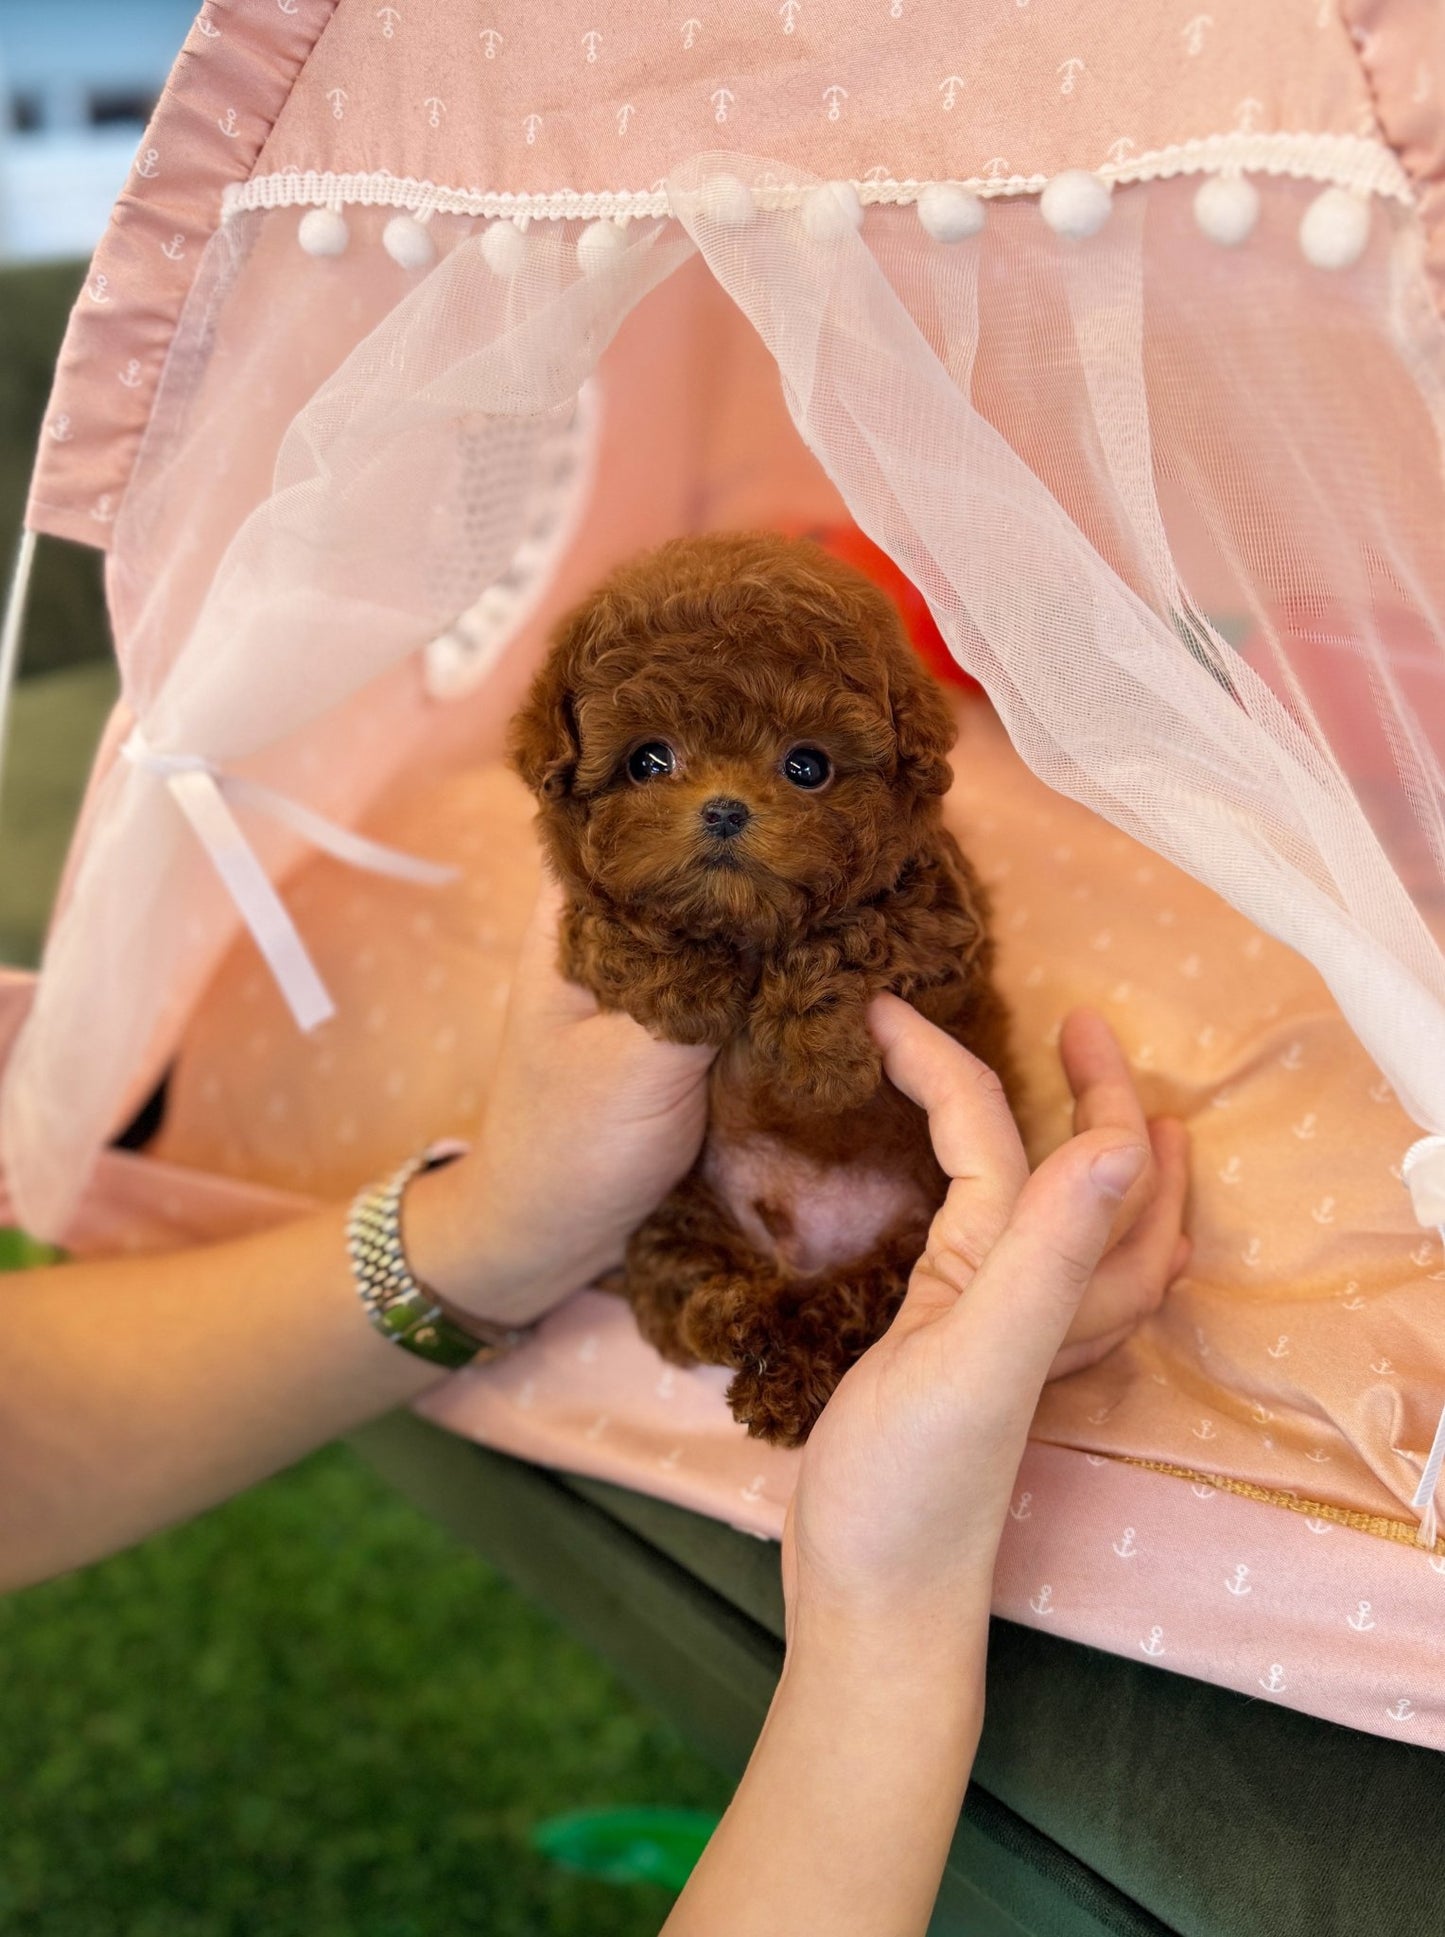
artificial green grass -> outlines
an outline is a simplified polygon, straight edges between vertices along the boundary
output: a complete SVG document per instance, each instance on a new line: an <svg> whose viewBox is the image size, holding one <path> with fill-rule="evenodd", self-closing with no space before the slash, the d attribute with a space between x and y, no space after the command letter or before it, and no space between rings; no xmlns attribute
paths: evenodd
<svg viewBox="0 0 1445 1937"><path fill-rule="evenodd" d="M553 1937L643 1937L666 1917L668 1893L642 1883L620 1887L558 1872L528 1845L537 1822L574 1808L642 1802L721 1810L729 1788L592 1659L339 1447L187 1527L83 1573L0 1602L0 1931L7 1937Z"/></svg>

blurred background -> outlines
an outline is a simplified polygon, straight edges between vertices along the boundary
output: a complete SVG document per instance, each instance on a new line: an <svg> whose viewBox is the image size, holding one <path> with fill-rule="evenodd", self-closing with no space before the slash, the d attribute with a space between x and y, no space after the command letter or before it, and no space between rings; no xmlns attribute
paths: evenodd
<svg viewBox="0 0 1445 1937"><path fill-rule="evenodd" d="M130 167L140 137L196 10L190 0L0 0L0 259L15 261L79 257L89 253Z"/></svg>
<svg viewBox="0 0 1445 1937"><path fill-rule="evenodd" d="M398 1499L346 1448L334 1448L198 1523L71 1578L0 1602L0 1932L19 1937L415 1937L485 1931L488 1937L631 1937L656 1930L670 1903L664 1888L563 1873L533 1847L536 1825L574 1809L642 1803L720 1810L730 1787L608 1673L468 1552ZM192 0L0 0L0 555L7 558L19 529L29 468L68 308L195 8ZM97 555L49 540L40 549L0 805L0 960L33 963L91 752L115 690Z"/></svg>

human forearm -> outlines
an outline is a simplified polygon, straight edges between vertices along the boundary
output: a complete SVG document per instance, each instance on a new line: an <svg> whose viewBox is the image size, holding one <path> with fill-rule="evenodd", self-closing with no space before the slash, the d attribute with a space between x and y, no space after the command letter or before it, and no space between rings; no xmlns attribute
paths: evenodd
<svg viewBox="0 0 1445 1937"><path fill-rule="evenodd" d="M902 1630L869 1642L857 1636L799 1626L765 1725L738 1792L665 1927L667 1937L772 1937L779 1931L842 1937L911 1937L926 1930L981 1727L986 1614L980 1609L973 1641L936 1648L931 1640Z"/></svg>
<svg viewBox="0 0 1445 1937"><path fill-rule="evenodd" d="M0 1358L0 1591L91 1561L208 1506L271 1474L364 1421L414 1397L440 1376L435 1368L383 1339L370 1327L354 1288L345 1246L343 1209L339 1207L243 1240L154 1256L77 1263L0 1279L6 1348ZM440 1260L460 1222L454 1207L467 1182L457 1166L416 1182L407 1194L406 1229L416 1260Z"/></svg>

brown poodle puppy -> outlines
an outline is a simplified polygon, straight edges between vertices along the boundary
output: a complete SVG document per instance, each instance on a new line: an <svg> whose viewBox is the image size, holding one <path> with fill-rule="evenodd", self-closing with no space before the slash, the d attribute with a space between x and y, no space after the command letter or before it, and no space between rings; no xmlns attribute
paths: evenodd
<svg viewBox="0 0 1445 1937"><path fill-rule="evenodd" d="M667 1359L736 1367L727 1395L735 1415L759 1438L801 1444L842 1374L890 1323L945 1187L921 1110L887 1083L865 1018L869 998L882 989L903 995L1012 1083L1005 1008L993 984L987 898L940 816L955 725L941 692L908 645L892 603L865 578L814 547L767 534L680 540L615 573L562 627L512 732L512 760L539 800L543 841L566 892L563 972L664 1039L715 1044L707 1144L693 1171L630 1240L624 1282L642 1332Z"/></svg>

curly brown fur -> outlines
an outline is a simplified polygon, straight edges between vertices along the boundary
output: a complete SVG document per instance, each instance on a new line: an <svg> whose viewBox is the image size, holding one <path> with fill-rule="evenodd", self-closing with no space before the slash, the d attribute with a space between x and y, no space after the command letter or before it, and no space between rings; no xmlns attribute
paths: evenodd
<svg viewBox="0 0 1445 1937"><path fill-rule="evenodd" d="M764 534L679 540L616 573L563 624L512 733L512 760L539 798L542 837L568 897L561 946L564 972L665 1039L715 1044L707 1147L692 1174L632 1238L625 1283L642 1331L667 1357L736 1367L728 1399L754 1434L800 1444L842 1373L889 1323L944 1187L921 1111L885 1082L865 1017L869 998L885 988L903 995L1013 1083L1005 1009L994 986L988 903L977 877L940 820L954 726L944 696L908 646L892 603L862 576L811 546ZM795 785L797 748L825 755L829 777L816 789Z"/></svg>

